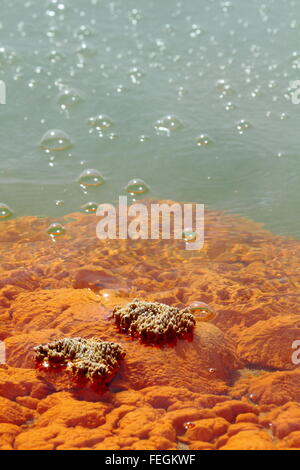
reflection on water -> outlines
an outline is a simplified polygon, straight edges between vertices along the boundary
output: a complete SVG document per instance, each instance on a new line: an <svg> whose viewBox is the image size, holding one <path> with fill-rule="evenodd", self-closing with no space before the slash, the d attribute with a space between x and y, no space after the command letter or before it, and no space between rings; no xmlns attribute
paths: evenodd
<svg viewBox="0 0 300 470"><path fill-rule="evenodd" d="M298 139L299 117L298 106L291 103L292 81L298 79L299 61L299 4L291 0L259 2L187 1L163 1L158 8L156 2L115 1L89 0L83 4L80 0L53 2L31 0L21 4L15 0L3 0L0 30L0 78L7 84L7 104L0 106L1 120L0 201L13 209L15 215L59 216L76 210L89 201L114 202L132 178L141 178L150 186L150 197L197 201L216 209L223 209L263 222L277 233L300 236L299 220L293 215L297 210L299 150ZM77 182L79 174L88 169L95 169L105 176L109 184L82 191ZM63 205L56 205L57 200L65 201Z"/></svg>

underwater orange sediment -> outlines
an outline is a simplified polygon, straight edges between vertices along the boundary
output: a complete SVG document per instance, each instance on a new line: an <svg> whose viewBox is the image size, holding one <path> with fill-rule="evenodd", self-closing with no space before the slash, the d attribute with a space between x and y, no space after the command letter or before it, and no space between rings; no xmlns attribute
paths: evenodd
<svg viewBox="0 0 300 470"><path fill-rule="evenodd" d="M208 211L205 222L205 247L200 251L185 251L183 242L168 240L97 240L95 230L98 220L95 215L72 214L65 218L66 234L52 241L46 232L51 220L28 217L0 223L0 339L6 345L6 364L0 365L0 449L7 449L239 449L300 449L300 368L292 362L292 343L300 338L300 241L274 235L248 219ZM34 367L34 346L66 337L96 338L119 343L126 351L126 357L106 393L98 394L88 386L79 388L66 384L53 374L45 374ZM176 345L159 347L144 344L119 331L111 317L113 307L127 303L135 298L165 303L181 309L196 301L205 302L218 312L217 317L208 322L197 321L192 340L178 339Z"/></svg>

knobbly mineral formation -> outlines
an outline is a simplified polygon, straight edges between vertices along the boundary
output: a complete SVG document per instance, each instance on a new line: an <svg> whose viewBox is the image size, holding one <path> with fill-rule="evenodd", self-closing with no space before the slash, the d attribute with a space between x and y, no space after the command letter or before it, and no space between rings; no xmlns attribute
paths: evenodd
<svg viewBox="0 0 300 470"><path fill-rule="evenodd" d="M128 331L133 336L139 336L143 341L152 342L156 342L171 341L177 337L179 338L191 332L196 324L194 315L187 309L180 310L158 302L146 302L135 299L127 305L115 307L113 311L113 316L118 327L122 330Z"/></svg>
<svg viewBox="0 0 300 470"><path fill-rule="evenodd" d="M51 367L65 367L74 375L80 377L85 377L93 381L99 381L108 382L118 370L120 361L125 355L123 348L118 344L111 342L106 342L95 339L71 338L66 338L58 340L46 344L35 347L36 360L41 366L46 368Z"/></svg>

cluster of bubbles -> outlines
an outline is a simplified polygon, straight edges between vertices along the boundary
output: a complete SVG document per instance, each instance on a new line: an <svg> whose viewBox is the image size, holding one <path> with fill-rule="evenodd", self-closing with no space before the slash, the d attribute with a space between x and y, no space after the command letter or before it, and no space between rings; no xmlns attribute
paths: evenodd
<svg viewBox="0 0 300 470"><path fill-rule="evenodd" d="M54 242L57 238L61 237L66 234L66 230L65 226L58 222L53 222L55 223L51 223L47 229L47 233ZM92 214L96 213L98 206L99 205L95 202L90 202L83 204L81 207L82 212L86 213L87 214Z"/></svg>
<svg viewBox="0 0 300 470"><path fill-rule="evenodd" d="M84 188L95 187L101 186L104 182L104 177L98 170L94 169L85 169L80 175L78 179L80 186ZM147 192L149 188L144 180L136 178L128 182L125 188L126 192L130 195L141 195ZM65 234L66 230L62 224L55 222L48 227L47 232L53 240ZM83 213L90 214L95 214L98 207L98 203L91 201L81 205L81 210ZM3 216L4 218L4 212L9 210L9 208L3 204L0 207L0 215L2 206ZM12 216L12 211L6 214L6 218ZM62 202L61 200L56 202Z"/></svg>
<svg viewBox="0 0 300 470"><path fill-rule="evenodd" d="M212 92L216 95L216 100L221 100L221 107L227 111L234 111L239 105L240 93L239 95L238 80L232 80L228 74L229 67L238 51L233 48L229 58L222 50L217 36L203 29L192 16L186 18L185 38L189 45L184 58L184 52L180 48L172 53L169 47L171 37L175 36L179 30L175 21L172 25L172 18L184 16L184 2L177 2L167 23L161 29L161 37L151 37L152 49L147 56L148 61L144 62L133 56L134 50L117 52L114 48L115 44L109 44L109 38L104 38L101 47L109 52L109 47L119 60L126 59L125 73L132 89L139 90L135 85L140 85L147 80L148 66L162 70L167 66L168 60L173 64L182 64L184 72L179 81L177 76L170 76L170 86L174 85L178 99L184 98L186 93L190 93L187 80L192 77L193 65L200 62L203 70L198 70L198 77L205 77L205 68L219 67L217 74L211 83ZM50 70L36 67L36 73L46 77L56 66L67 61L67 47L62 47L67 38L63 38L59 23L53 21L71 12L71 3L65 0L48 0L46 4L45 13L52 19L46 34L52 44L48 58L50 62ZM84 59L96 54L100 55L100 50L92 45L93 37L98 29L96 22L77 26L72 31L72 38L78 40L73 49L82 66ZM252 58L263 57L264 48L256 44L249 43L249 52L252 57L245 57L240 65L242 73L245 73L245 84L253 83L248 92L250 99L255 98L265 91L253 80L259 78ZM74 143L67 133L58 129L52 129L44 133L39 146L48 153L68 150ZM66 113L74 109L84 101L84 97L80 90L65 84L58 87L56 102L60 110ZM137 54L142 54L145 41L139 31L144 19L144 12L136 8L125 11L126 30L134 33L132 37L136 42ZM87 123L90 134L104 135L112 141L117 135L110 132L115 123L108 115L100 114L89 118ZM154 122L154 130L157 135L176 136L177 131L186 127L176 115L167 114ZM83 171L77 179L81 188L98 187L105 182L103 175L96 169L90 168ZM125 188L128 194L133 195L145 194L149 189L144 180L134 179L129 182ZM7 47L0 47L0 66L13 64L19 58L14 50ZM247 119L235 120L244 115L234 118L231 125L233 133L243 134L254 126ZM197 130L191 140L193 145L205 149L215 142L208 134L202 133L197 136ZM300 68L300 53L295 51L287 59L289 67L296 70ZM224 14L229 14L234 6L233 2L222 1L217 5ZM97 203L89 202L80 207L83 212L92 213L96 211ZM216 60L211 60L206 47L207 43L218 48ZM267 92L273 92L278 86L279 80L267 79ZM187 242L196 239L193 230L187 229L183 233L183 239ZM2 203L0 218L6 218L12 216L12 211ZM121 15L122 8L113 2L110 7L112 13L116 18ZM127 90L125 85L114 84L115 97ZM268 22L266 10L263 5L259 10L262 20ZM232 29L227 31L228 38L237 36L238 32L232 24ZM250 24L241 18L236 23L246 30ZM109 66L103 63L100 67L101 73L109 75ZM145 134L138 135L139 142L144 142L151 137ZM267 64L267 54L265 64L270 66L269 71L275 74L275 64ZM202 11L210 11L212 2L207 2ZM30 79L28 86L33 89L38 82ZM300 27L294 19L289 26L294 29ZM284 120L288 117L286 113L280 113L277 119ZM74 63L69 71L76 75L76 67ZM83 8L77 11L83 18L85 12ZM17 66L15 74L21 76L22 72ZM99 0L91 0L91 5L96 5ZM208 129L199 128L199 132L204 131L213 132ZM276 34L275 30L269 30L270 35ZM179 73L181 70L180 65L176 66ZM165 60L157 60L164 55ZM56 205L61 205L62 201L57 201ZM283 156L280 151L278 157Z"/></svg>
<svg viewBox="0 0 300 470"><path fill-rule="evenodd" d="M58 129L51 129L44 134L40 142L40 147L48 153L67 150L73 145L72 141L66 132ZM80 186L84 189L101 186L105 183L105 178L99 170L91 168L87 168L81 172L77 180ZM101 132L110 128L113 124L112 120L108 115L100 114L89 118L88 125L92 128ZM80 97L75 90L63 89L58 98L60 106L64 109L79 103ZM141 195L150 190L148 186L143 179L136 178L129 181L125 188L126 192L130 195ZM67 230L58 222L50 225L46 232L54 239L65 234ZM92 214L97 211L98 203L91 201L81 205L81 211L87 214ZM171 129L179 128L181 123L171 116L167 116L165 122ZM2 204L2 218L7 218L12 215L12 211L4 204ZM58 200L55 205L63 205L64 201ZM140 136L141 142L148 137Z"/></svg>

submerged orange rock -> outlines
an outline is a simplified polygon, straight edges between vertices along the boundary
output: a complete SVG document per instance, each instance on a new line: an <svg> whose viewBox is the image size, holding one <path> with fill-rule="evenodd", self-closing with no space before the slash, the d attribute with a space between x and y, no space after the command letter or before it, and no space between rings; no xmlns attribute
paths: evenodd
<svg viewBox="0 0 300 470"><path fill-rule="evenodd" d="M4 449L177 449L182 445L195 449L260 449L300 448L298 409L300 367L292 361L292 343L300 339L299 293L300 277L300 242L274 235L249 220L208 211L205 224L206 236L204 248L199 251L187 251L182 240L98 240L94 229L98 221L96 215L72 214L64 222L66 234L52 241L46 231L52 220L30 217L0 222L0 340L5 346L5 364L0 365L0 446ZM66 337L118 342L126 352L126 357L106 392L100 395L87 386L79 388L45 377L34 368L34 347ZM191 338L178 338L171 344L144 344L119 331L112 318L113 309L118 305L124 306L136 298L149 302L159 302L180 310L200 301L219 314L209 316L209 323L197 319Z"/></svg>

